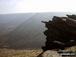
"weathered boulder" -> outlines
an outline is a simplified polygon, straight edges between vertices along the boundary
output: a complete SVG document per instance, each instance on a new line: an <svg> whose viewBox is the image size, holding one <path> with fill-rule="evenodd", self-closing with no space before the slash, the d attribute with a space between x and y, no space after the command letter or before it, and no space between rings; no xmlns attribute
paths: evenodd
<svg viewBox="0 0 76 57"><path fill-rule="evenodd" d="M57 51L48 50L46 51L42 54L42 57L63 57L61 56L57 53Z"/></svg>
<svg viewBox="0 0 76 57"><path fill-rule="evenodd" d="M58 49L64 49L68 47L75 46L76 44L76 15L67 15L67 17L60 17L54 16L51 21L50 19L48 22L44 21L41 22L45 23L45 25L47 29L48 30L44 31L44 33L46 36L46 41L45 46L42 47L43 50L46 51L44 50Z"/></svg>

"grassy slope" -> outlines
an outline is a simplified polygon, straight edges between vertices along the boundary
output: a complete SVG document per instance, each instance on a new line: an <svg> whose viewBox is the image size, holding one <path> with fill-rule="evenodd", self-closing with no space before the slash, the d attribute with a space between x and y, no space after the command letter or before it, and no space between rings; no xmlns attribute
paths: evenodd
<svg viewBox="0 0 76 57"><path fill-rule="evenodd" d="M41 49L37 50L32 49L34 50L19 50L7 49L0 49L0 57L36 57L43 51ZM73 51L71 52L76 52L76 46L63 50L58 50L64 52L68 52ZM66 57L68 56L63 56ZM70 57L69 55L68 57ZM73 57L75 57L74 55Z"/></svg>
<svg viewBox="0 0 76 57"><path fill-rule="evenodd" d="M43 51L41 50L17 50L5 49L1 49L0 52L0 57L37 57L37 55L38 55Z"/></svg>

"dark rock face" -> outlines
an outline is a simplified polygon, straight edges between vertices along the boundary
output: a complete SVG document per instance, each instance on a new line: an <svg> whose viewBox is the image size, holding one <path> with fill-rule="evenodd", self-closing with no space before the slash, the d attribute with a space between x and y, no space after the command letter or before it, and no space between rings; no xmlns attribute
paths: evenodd
<svg viewBox="0 0 76 57"><path fill-rule="evenodd" d="M68 47L75 46L76 44L76 15L67 15L67 17L60 17L54 16L51 21L50 19L48 22L44 21L41 22L45 23L45 25L47 29L44 33L46 36L46 41L45 46L42 47L43 50L47 50L56 49L64 49Z"/></svg>

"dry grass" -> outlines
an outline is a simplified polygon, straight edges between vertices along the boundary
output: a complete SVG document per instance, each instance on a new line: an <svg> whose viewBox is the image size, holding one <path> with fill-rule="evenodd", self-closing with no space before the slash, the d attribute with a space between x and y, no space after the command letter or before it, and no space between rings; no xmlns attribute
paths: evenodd
<svg viewBox="0 0 76 57"><path fill-rule="evenodd" d="M41 49L37 50L32 49L34 50L19 50L7 49L0 49L0 57L36 57L43 51ZM76 46L70 48L68 48L64 50L59 50L59 52L68 52L73 51L71 52L76 52ZM72 56L63 56L66 57L72 57ZM74 55L73 57L76 57Z"/></svg>
<svg viewBox="0 0 76 57"><path fill-rule="evenodd" d="M1 49L0 52L0 57L37 57L37 55L38 55L43 51L41 50L17 50L5 49Z"/></svg>

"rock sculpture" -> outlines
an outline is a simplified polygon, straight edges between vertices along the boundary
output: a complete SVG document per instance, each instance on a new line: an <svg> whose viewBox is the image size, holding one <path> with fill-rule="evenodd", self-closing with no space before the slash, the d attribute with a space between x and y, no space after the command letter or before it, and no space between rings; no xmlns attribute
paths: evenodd
<svg viewBox="0 0 76 57"><path fill-rule="evenodd" d="M41 22L45 23L45 25L47 29L44 33L46 36L46 41L45 46L42 47L43 51L54 49L64 49L68 47L75 46L76 44L76 15L67 15L67 17L60 17L54 16L51 21L50 19L48 22L44 21Z"/></svg>

